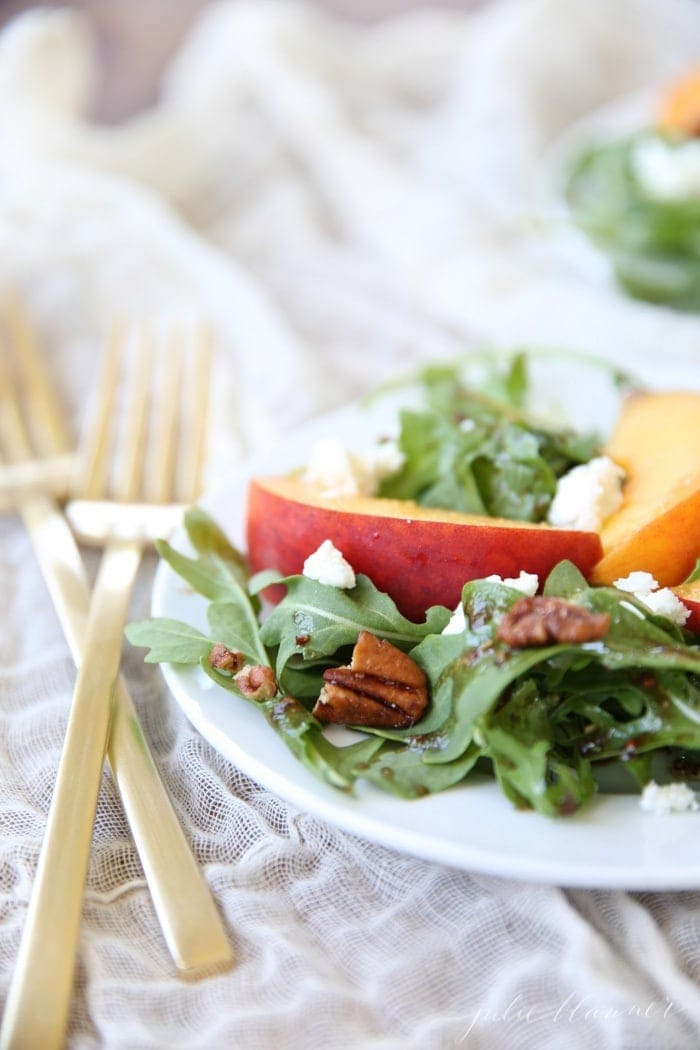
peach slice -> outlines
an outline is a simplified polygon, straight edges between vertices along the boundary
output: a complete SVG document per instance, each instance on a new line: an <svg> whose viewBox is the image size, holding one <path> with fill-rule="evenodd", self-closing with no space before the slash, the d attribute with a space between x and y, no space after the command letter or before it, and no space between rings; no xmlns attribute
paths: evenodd
<svg viewBox="0 0 700 1050"><path fill-rule="evenodd" d="M286 575L301 572L305 560L325 539L330 539L357 571L368 575L379 589L388 592L406 617L421 621L427 608L437 603L452 608L458 603L464 582L496 573L504 577L516 577L522 569L543 579L561 559L570 559L588 576L603 552L598 534L423 507L408 501L360 497L324 498L297 476L284 478L256 479L249 486L247 516L247 544L252 571L273 566Z"/></svg>
<svg viewBox="0 0 700 1050"><path fill-rule="evenodd" d="M700 136L700 66L676 81L670 86L661 102L658 123L661 130L672 133L678 132L691 136Z"/></svg>
<svg viewBox="0 0 700 1050"><path fill-rule="evenodd" d="M627 472L623 504L604 524L600 534L605 555L593 570L592 582L607 585L635 570L649 571L663 586L677 585L689 575L700 553L700 394L692 392L669 392L653 394L633 394L625 402L616 427L606 449L607 454Z"/></svg>
<svg viewBox="0 0 700 1050"><path fill-rule="evenodd" d="M700 634L700 579L688 584L682 584L673 588L674 592L690 611L690 616L686 622L685 627L690 630Z"/></svg>

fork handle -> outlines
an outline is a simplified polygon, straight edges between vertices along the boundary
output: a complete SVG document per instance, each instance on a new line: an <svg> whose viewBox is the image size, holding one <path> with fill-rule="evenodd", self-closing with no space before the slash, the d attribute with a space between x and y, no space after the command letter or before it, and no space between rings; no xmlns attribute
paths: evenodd
<svg viewBox="0 0 700 1050"><path fill-rule="evenodd" d="M72 989L84 885L122 643L122 631L132 587L141 558L141 547L133 544L112 544L105 550L91 603L83 659L78 672L65 739L36 875L5 1012L2 1037L7 1046L57 1048L63 1044Z"/></svg>
<svg viewBox="0 0 700 1050"><path fill-rule="evenodd" d="M115 696L107 755L118 787L167 945L179 969L193 970L231 962L232 954L226 930L210 891L174 810L154 761L127 688L120 677ZM80 663L89 609L89 588L80 554L65 518L51 500L35 496L22 503L22 514L76 664Z"/></svg>

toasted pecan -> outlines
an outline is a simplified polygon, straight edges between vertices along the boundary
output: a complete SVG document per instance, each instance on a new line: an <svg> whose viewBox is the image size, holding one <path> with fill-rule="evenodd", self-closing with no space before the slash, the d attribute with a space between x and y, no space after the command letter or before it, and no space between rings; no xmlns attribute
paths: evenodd
<svg viewBox="0 0 700 1050"><path fill-rule="evenodd" d="M386 640L380 639L364 630L358 637L349 666L326 669L323 676L325 684L312 713L321 721L345 724L400 728L410 726L422 716L428 701L427 677L413 660Z"/></svg>
<svg viewBox="0 0 700 1050"><path fill-rule="evenodd" d="M547 645L554 642L565 643L581 643L602 639L609 629L610 617L604 613L598 614L559 598L542 596L521 598L504 616L498 625L497 638L515 649Z"/></svg>

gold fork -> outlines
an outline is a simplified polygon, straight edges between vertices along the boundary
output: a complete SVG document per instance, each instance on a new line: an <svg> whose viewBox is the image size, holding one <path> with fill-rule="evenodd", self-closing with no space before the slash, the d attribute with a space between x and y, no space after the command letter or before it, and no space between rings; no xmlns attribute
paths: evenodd
<svg viewBox="0 0 700 1050"><path fill-rule="evenodd" d="M91 498L103 494L132 502L141 490L148 503L76 503L77 518L87 517L93 542L107 543L92 601L80 555L64 518L49 498L29 491L19 505L79 670L62 757L30 905L3 1021L2 1046L60 1046L63 1041L72 984L83 889L107 735L111 724L108 755L170 949L180 967L190 969L231 962L232 954L224 926L175 815L146 744L129 694L117 675L127 605L144 546L181 515L182 504L163 506L168 495L187 502L198 494L206 426L210 348L201 332L196 340L193 378L183 404L184 426L178 416L183 354L172 339L168 349L173 356L162 384L159 412L153 406L154 340L141 330L136 350L143 351L130 398L130 414L114 493L106 489L107 466L125 332L114 330L106 357L96 419L92 431L83 493ZM27 461L35 448L40 455L63 454L71 443L25 316L17 300L5 302L5 322L24 399L13 389L17 384L0 352L0 415L5 446L14 462ZM145 489L140 486L141 463L149 438L153 453ZM179 435L182 451L179 487L174 485ZM23 404L32 408L29 426L24 422ZM158 420L149 435L148 417Z"/></svg>
<svg viewBox="0 0 700 1050"><path fill-rule="evenodd" d="M68 453L39 460L33 459L22 462L4 465L0 474L0 511L13 510L17 505L21 496L34 492L53 495L58 498L65 497L69 491L71 481L75 466L75 456Z"/></svg>

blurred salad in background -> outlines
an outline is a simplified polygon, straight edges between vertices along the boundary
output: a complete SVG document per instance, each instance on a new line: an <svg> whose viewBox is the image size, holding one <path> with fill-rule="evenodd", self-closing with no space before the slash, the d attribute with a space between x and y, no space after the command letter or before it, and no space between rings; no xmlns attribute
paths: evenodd
<svg viewBox="0 0 700 1050"><path fill-rule="evenodd" d="M671 86L660 101L656 124L625 138L590 146L575 155L567 173L565 196L574 221L598 247L608 253L617 281L631 296L690 311L700 310L700 67Z"/></svg>

